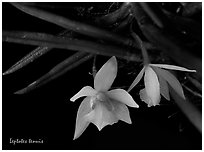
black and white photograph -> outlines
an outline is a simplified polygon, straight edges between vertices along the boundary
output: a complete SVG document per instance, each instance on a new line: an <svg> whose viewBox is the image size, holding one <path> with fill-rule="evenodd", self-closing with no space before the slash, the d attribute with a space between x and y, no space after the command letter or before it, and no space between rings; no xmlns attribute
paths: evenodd
<svg viewBox="0 0 204 152"><path fill-rule="evenodd" d="M2 150L202 150L202 2L97 2L80 1L66 2L2 2L2 141Z"/></svg>

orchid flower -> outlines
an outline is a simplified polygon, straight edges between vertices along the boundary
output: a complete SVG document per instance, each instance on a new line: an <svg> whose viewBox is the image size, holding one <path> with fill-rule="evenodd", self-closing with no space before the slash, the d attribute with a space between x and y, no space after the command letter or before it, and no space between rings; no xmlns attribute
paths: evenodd
<svg viewBox="0 0 204 152"><path fill-rule="evenodd" d="M104 127L108 125L111 125L121 120L131 125L131 121L128 108L126 107L128 106L132 107L139 108L138 104L135 102L129 93L122 89L116 89L108 91L110 88L116 77L117 73L117 61L115 57L113 57L108 60L96 74L94 80L94 88L87 86L84 87L76 94L69 100L74 101L81 97L86 96L87 96L82 102L78 110L77 114L75 131L74 138L75 139L77 138L83 133L90 123L93 123L97 127L99 131Z"/></svg>
<svg viewBox="0 0 204 152"><path fill-rule="evenodd" d="M128 91L132 90L132 89L141 79L144 73L144 80L145 88L141 90L140 91L140 96L141 100L148 104L148 107L153 106L159 105L160 101L160 92L162 96L168 100L170 100L169 93L169 89L168 85L170 85L181 97L185 99L185 98L181 84L179 82L175 76L168 71L163 69L177 70L191 72L195 72L195 70L189 70L185 68L177 66L164 64L149 64L145 65L136 78L129 88Z"/></svg>
<svg viewBox="0 0 204 152"><path fill-rule="evenodd" d="M140 91L140 99L145 102L148 106L149 107L159 105L161 96L160 97L160 92L162 96L168 100L170 100L169 93L169 84L184 100L185 98L184 93L181 85L175 76L168 71L163 69L176 70L190 72L196 72L195 70L191 70L181 67L172 65L162 64L150 64L147 52L145 48L143 47L142 42L138 36L133 35L140 43L144 60L144 66L131 85L128 90L128 92L133 89L134 86L140 81L144 74L144 82L145 88L141 90Z"/></svg>

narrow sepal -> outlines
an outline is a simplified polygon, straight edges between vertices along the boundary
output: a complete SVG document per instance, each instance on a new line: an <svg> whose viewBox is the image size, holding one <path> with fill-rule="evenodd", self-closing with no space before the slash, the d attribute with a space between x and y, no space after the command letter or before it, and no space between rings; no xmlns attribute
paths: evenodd
<svg viewBox="0 0 204 152"><path fill-rule="evenodd" d="M94 80L94 88L98 91L107 91L111 86L113 82L114 81L117 74L117 61L115 57L114 56L110 58L101 68L97 73Z"/></svg>
<svg viewBox="0 0 204 152"><path fill-rule="evenodd" d="M190 70L186 68L178 66L173 65L161 64L148 64L151 66L162 68L172 70L176 70L190 72L196 72L196 70Z"/></svg>
<svg viewBox="0 0 204 152"><path fill-rule="evenodd" d="M92 87L88 86L83 87L77 94L75 94L70 100L70 101L74 101L81 97L86 96L93 96L97 93L96 90L95 91Z"/></svg>
<svg viewBox="0 0 204 152"><path fill-rule="evenodd" d="M160 86L160 92L163 97L167 100L169 101L170 100L169 89L168 82L167 84L166 79L165 81L163 77L158 75L159 82Z"/></svg>
<svg viewBox="0 0 204 152"><path fill-rule="evenodd" d="M165 70L158 68L155 67L156 70L159 75L163 77L174 90L184 99L185 99L185 98L182 87L180 83L175 76L166 70Z"/></svg>
<svg viewBox="0 0 204 152"><path fill-rule="evenodd" d="M130 94L126 91L122 89L113 89L115 90L111 90L107 92L107 93L109 97L110 98L114 100L118 101L131 107L134 107L139 108L139 106L134 100Z"/></svg>
<svg viewBox="0 0 204 152"><path fill-rule="evenodd" d="M137 76L131 85L128 90L128 92L132 90L138 83L141 79L144 73L145 66L144 68L143 66L143 68Z"/></svg>
<svg viewBox="0 0 204 152"><path fill-rule="evenodd" d="M76 123L75 127L74 140L78 138L85 130L88 126L90 122L87 120L85 116L92 110L90 104L90 97L86 97L82 102L79 107L77 114Z"/></svg>

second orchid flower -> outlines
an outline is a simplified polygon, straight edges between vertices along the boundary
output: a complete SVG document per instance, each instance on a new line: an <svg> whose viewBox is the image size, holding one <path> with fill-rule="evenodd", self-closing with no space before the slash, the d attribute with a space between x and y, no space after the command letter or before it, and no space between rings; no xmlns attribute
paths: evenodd
<svg viewBox="0 0 204 152"><path fill-rule="evenodd" d="M140 96L141 100L145 102L148 106L149 107L159 105L160 101L160 93L168 100L170 100L169 93L169 85L175 90L177 94L181 96L184 100L185 98L184 93L181 85L175 76L166 70L163 69L176 70L190 72L196 72L195 70L191 70L181 67L172 65L162 64L150 64L149 58L146 50L143 46L143 42L141 40L137 35L133 33L132 35L135 40L139 42L142 51L144 66L143 68L138 75L131 85L128 90L128 92L134 88L141 79L144 73L144 82L145 88L141 90L140 91Z"/></svg>

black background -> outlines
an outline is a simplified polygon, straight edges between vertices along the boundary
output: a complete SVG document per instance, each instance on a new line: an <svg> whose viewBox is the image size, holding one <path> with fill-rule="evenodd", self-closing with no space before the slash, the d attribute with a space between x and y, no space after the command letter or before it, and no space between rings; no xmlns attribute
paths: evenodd
<svg viewBox="0 0 204 152"><path fill-rule="evenodd" d="M160 106L149 108L139 100L137 88L131 92L136 102L140 105L140 109L129 108L131 117L133 124L129 125L121 121L111 126L107 126L99 132L92 123L77 140L73 141L75 122L77 111L82 99L77 100L74 104L68 100L84 86L88 85L93 86L93 78L90 74L93 60L90 60L64 75L59 78L40 88L27 94L21 95L15 95L14 92L26 86L50 70L51 68L64 59L74 53L73 51L62 50L58 49L52 49L54 50L24 68L10 75L3 76L2 85L2 133L3 149L201 149L201 135L188 121L174 104L164 104ZM63 29L59 27L21 12L6 2L2 4L2 18L3 30L19 30L55 34ZM3 72L36 47L30 46L3 42L2 45L2 68ZM122 82L126 85L130 85L134 78L129 79L124 73L124 71L119 71L113 86L118 87ZM18 144L14 145L9 142L10 138L15 139L35 140L42 139L44 144ZM97 64L98 70L109 58L107 57L99 57ZM176 116L169 119L168 117L175 112L179 112ZM161 104L168 102L162 99ZM180 133L179 128L184 130Z"/></svg>

